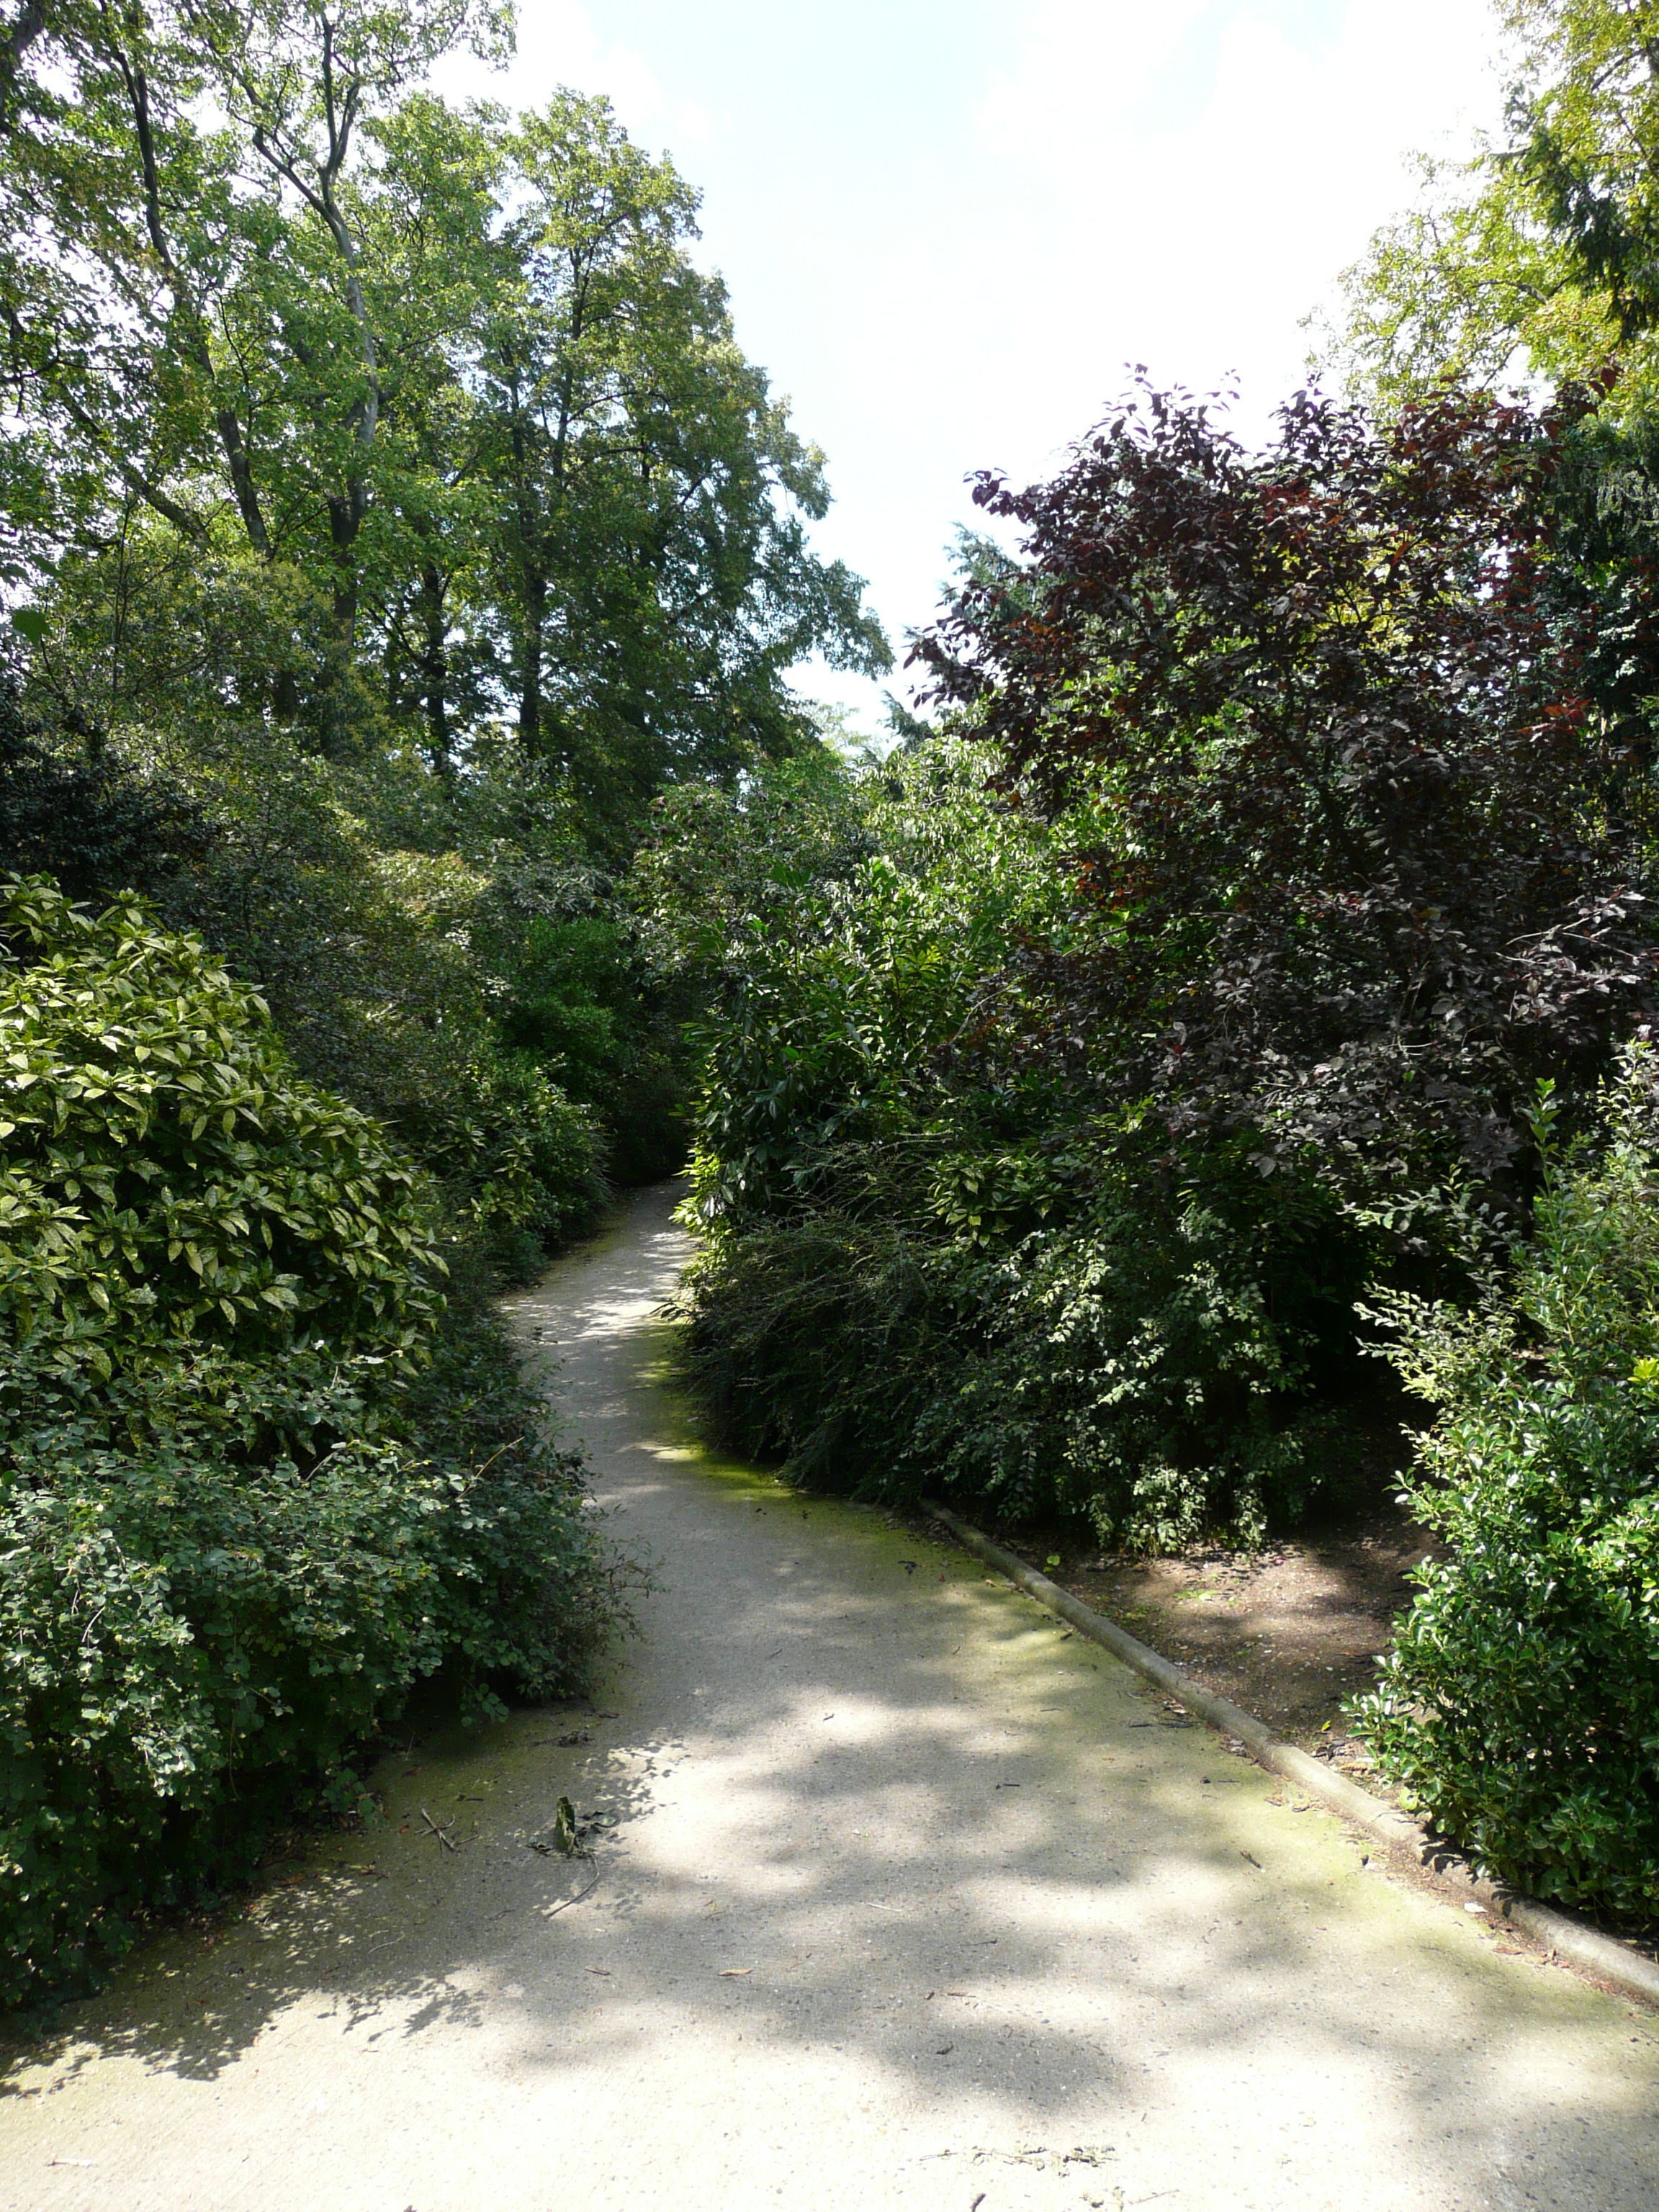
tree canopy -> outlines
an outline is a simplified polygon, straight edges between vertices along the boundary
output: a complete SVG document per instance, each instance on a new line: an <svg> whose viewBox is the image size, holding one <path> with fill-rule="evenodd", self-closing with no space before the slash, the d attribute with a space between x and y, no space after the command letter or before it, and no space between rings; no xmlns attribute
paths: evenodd
<svg viewBox="0 0 1659 2212"><path fill-rule="evenodd" d="M1638 548L1610 582L1604 553L1577 523L1589 392L1547 410L1444 393L1379 428L1363 411L1305 393L1281 410L1276 440L1249 455L1202 404L1150 392L1085 444L1054 481L1023 491L982 475L975 496L1025 533L1018 567L968 579L920 651L940 699L966 711L1002 751L1002 782L1054 811L1084 791L1095 805L1079 861L1079 891L1098 922L1085 949L1031 951L1033 1042L1070 1058L1090 1088L1157 1096L1176 1130L1205 1124L1255 1131L1267 1173L1277 1156L1318 1151L1327 1170L1410 1182L1461 1162L1488 1182L1524 1139L1521 1115L1535 1073L1601 1062L1610 1032L1651 1013L1656 972L1648 896L1649 701L1659 668L1650 560Z"/></svg>
<svg viewBox="0 0 1659 2212"><path fill-rule="evenodd" d="M1504 0L1498 15L1509 35L1511 77L1504 130L1465 160L1420 161L1419 204L1382 228L1346 276L1346 320L1333 352L1359 389L1392 407L1448 378L1487 384L1528 374L1553 384L1590 378L1615 359L1622 374L1614 412L1636 421L1652 410L1659 362L1659 13L1649 0Z"/></svg>
<svg viewBox="0 0 1659 2212"><path fill-rule="evenodd" d="M12 35L0 198L8 243L0 253L15 420L7 454L15 570L41 590L56 678L88 730L103 731L152 693L159 659L247 718L298 727L327 757L362 742L367 713L414 737L445 775L482 725L511 728L528 758L557 769L597 834L617 839L664 780L734 770L804 736L786 672L815 652L845 667L885 666L886 647L845 567L811 554L804 528L827 504L822 464L736 344L723 286L693 263L696 198L672 169L632 146L603 101L560 92L538 115L451 106L426 87L434 60L461 39L494 52L508 34L503 13L457 0L407 9L219 1L123 12L70 7L20 18Z"/></svg>

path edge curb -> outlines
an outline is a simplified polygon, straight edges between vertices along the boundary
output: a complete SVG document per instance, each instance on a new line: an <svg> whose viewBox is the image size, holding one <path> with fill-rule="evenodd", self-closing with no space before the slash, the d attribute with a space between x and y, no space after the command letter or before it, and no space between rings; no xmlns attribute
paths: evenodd
<svg viewBox="0 0 1659 2212"><path fill-rule="evenodd" d="M1257 1764L1293 1784L1384 1845L1404 1851L1420 1864L1432 1854L1420 1824L1298 1748L1277 1740L1264 1723L1231 1701L1201 1688L1158 1653L942 1505L923 1499L921 1507L967 1548L1040 1603L1178 1701L1215 1729L1240 1741ZM1659 1966L1621 1942L1534 1900L1489 1884L1467 1884L1531 1939L1625 1993L1659 2007Z"/></svg>

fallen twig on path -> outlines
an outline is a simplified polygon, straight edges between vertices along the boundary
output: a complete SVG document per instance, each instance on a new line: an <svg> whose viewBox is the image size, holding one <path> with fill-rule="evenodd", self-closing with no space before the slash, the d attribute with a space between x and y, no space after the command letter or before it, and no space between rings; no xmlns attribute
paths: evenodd
<svg viewBox="0 0 1659 2212"><path fill-rule="evenodd" d="M596 1889L601 1878L599 1873L596 1872L592 1880L583 1891L550 1908L544 1917L551 1917L574 1905L582 1901Z"/></svg>

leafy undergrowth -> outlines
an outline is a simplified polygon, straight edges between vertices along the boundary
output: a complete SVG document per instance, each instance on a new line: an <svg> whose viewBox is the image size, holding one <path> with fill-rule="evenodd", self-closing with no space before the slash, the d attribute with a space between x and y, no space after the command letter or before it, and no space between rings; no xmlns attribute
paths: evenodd
<svg viewBox="0 0 1659 2212"><path fill-rule="evenodd" d="M1419 1595L1405 1616L1361 1720L1384 1766L1429 1818L1492 1873L1534 1894L1644 1922L1659 1918L1659 1223L1651 1198L1659 1174L1659 1062L1651 1046L1631 1048L1605 1095L1601 1130L1562 1146L1553 1140L1547 1091L1539 1115L1545 1176L1532 1239L1473 1313L1397 1294L1382 1303L1401 1380L1436 1409L1407 1486L1415 1510L1446 1548L1414 1573Z"/></svg>
<svg viewBox="0 0 1659 2212"><path fill-rule="evenodd" d="M1061 1515L1108 1544L1165 1549L1218 1528L1249 1540L1291 1522L1340 1476L1340 1436L1321 1391L1356 1386L1352 1301L1365 1280L1376 1238L1304 1176L1263 1176L1245 1139L1177 1144L1144 1100L1127 1106L1073 1088L986 1007L1011 943L1069 927L1058 840L988 799L982 749L943 742L885 767L879 789L846 800L865 812L865 838L817 839L795 872L783 846L761 921L730 924L728 972L708 1022L690 1215L706 1243L687 1285L690 1376L731 1443L811 1485L902 1505L933 1490L1011 1523Z"/></svg>
<svg viewBox="0 0 1659 2212"><path fill-rule="evenodd" d="M557 1449L481 1300L447 1301L430 1191L368 1118L296 1078L258 1000L132 902L92 918L40 881L13 888L4 908L0 995L0 2002L25 2002L89 1982L130 1943L143 1916L214 1891L249 1869L275 1826L351 1808L360 1793L352 1756L422 1680L445 1668L473 1714L499 1712L503 1694L542 1698L574 1683L617 1615L618 1584L573 1455Z"/></svg>

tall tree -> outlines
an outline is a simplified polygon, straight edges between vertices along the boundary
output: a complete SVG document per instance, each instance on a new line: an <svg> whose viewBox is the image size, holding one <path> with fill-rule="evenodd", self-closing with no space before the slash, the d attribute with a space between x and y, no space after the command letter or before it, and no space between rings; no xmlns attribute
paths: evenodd
<svg viewBox="0 0 1659 2212"><path fill-rule="evenodd" d="M524 117L511 147L518 185L509 234L519 269L484 362L501 475L500 597L514 683L517 731L528 754L560 763L592 799L603 787L629 806L668 775L730 771L755 751L785 751L807 734L781 684L787 666L816 648L836 665L876 672L890 665L884 639L860 605L861 585L841 563L820 563L807 551L800 516L821 517L828 503L821 454L798 440L761 372L738 349L724 288L690 261L697 199L666 161L652 162L626 138L605 101L562 93L542 114Z"/></svg>
<svg viewBox="0 0 1659 2212"><path fill-rule="evenodd" d="M180 0L156 9L66 10L24 50L33 72L0 175L9 246L0 267L14 376L33 437L58 453L59 525L99 509L112 479L183 538L203 547L224 542L222 521L234 514L244 544L259 561L308 560L321 538L338 653L351 652L359 605L358 545L373 499L392 336L387 309L408 296L366 269L360 139L458 40L497 48L507 33L502 12L477 0L429 0L395 9L286 0ZM292 671L278 672L279 707L294 710Z"/></svg>
<svg viewBox="0 0 1659 2212"><path fill-rule="evenodd" d="M605 842L616 844L665 778L733 771L810 735L786 672L815 650L841 666L884 667L887 647L846 568L811 554L804 525L827 504L822 465L737 344L723 289L691 261L696 198L671 168L632 147L604 102L563 94L513 130L497 108L453 109L419 82L457 39L500 45L504 21L479 0L380 9L351 0L166 0L149 12L66 14L20 49L15 131L0 162L0 195L12 219L0 266L18 402L5 466L20 537L64 556L52 599L66 611L60 686L93 729L155 687L157 639L173 640L173 666L201 670L207 703L297 723L325 752L341 754L390 716L447 775L475 732L506 715L538 775L562 781ZM252 614L206 644L204 579Z"/></svg>
<svg viewBox="0 0 1659 2212"><path fill-rule="evenodd" d="M423 77L441 55L468 35L487 51L504 41L507 15L490 0L428 0L393 7L287 0L218 0L199 12L186 0L185 26L208 58L213 83L246 136L242 165L268 182L300 281L276 306L284 347L299 374L301 416L308 416L335 572L334 614L342 648L354 645L360 594L356 549L373 495L376 449L385 406L391 299L375 296L366 258L362 197L351 190L355 134Z"/></svg>
<svg viewBox="0 0 1659 2212"><path fill-rule="evenodd" d="M1391 405L1425 393L1445 375L1489 382L1526 373L1552 382L1589 377L1615 358L1623 374L1616 409L1626 417L1651 411L1659 391L1659 12L1653 0L1506 0L1499 16L1514 45L1505 129L1463 162L1424 162L1419 204L1376 234L1365 257L1346 274L1346 325L1333 351L1358 388Z"/></svg>
<svg viewBox="0 0 1659 2212"><path fill-rule="evenodd" d="M1244 453L1201 405L1153 392L1081 447L1054 481L1022 490L986 476L975 496L1026 533L1022 561L969 579L921 651L939 690L1004 750L1006 783L1050 812L1085 796L1097 828L1079 855L1077 924L1053 943L1025 946L1011 1020L1104 1102L1155 1101L1177 1139L1232 1133L1255 1147L1262 1173L1290 1167L1397 1199L1438 1174L1506 1188L1536 1077L1599 1074L1611 1039L1656 1011L1659 946L1650 916L1651 696L1659 685L1659 628L1651 552L1619 562L1583 528L1575 498L1588 394L1547 412L1445 394L1380 430L1363 413L1305 394L1281 410L1278 437L1261 455Z"/></svg>

